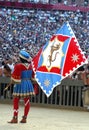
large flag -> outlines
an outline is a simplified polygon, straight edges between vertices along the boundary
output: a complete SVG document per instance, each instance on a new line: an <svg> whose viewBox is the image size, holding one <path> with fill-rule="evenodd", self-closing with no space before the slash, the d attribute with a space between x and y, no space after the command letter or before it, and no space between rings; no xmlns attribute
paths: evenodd
<svg viewBox="0 0 89 130"><path fill-rule="evenodd" d="M51 38L48 43L47 43L42 47L38 53L33 59L33 66L35 73L35 77L37 82L43 91L47 96L48 97L50 96L54 88L61 83L62 80L71 74L77 69L81 66L88 62L83 52L80 47L78 42L68 22L66 22Z"/></svg>

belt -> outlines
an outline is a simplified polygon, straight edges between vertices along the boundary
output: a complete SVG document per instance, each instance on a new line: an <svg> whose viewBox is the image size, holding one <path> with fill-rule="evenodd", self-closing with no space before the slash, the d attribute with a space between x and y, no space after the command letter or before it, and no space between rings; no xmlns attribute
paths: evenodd
<svg viewBox="0 0 89 130"><path fill-rule="evenodd" d="M32 80L29 78L24 78L21 80Z"/></svg>

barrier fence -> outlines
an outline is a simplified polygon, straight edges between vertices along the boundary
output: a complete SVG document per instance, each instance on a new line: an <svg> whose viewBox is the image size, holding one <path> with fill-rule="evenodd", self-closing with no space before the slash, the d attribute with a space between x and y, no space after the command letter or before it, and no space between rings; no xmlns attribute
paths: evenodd
<svg viewBox="0 0 89 130"><path fill-rule="evenodd" d="M19 8L26 9L24 8L29 9L36 9L51 10L58 10L71 11L75 11L80 10L82 12L88 12L89 10L89 6L86 7L82 6L75 6L71 5L57 4L50 4L46 3L48 4L36 3L31 3L26 1L25 3L25 1L21 2L16 1L10 2L12 1L6 1L2 0L1 2L0 0L0 7L13 8Z"/></svg>
<svg viewBox="0 0 89 130"><path fill-rule="evenodd" d="M68 79L64 79L59 86L55 87L52 93L48 99L47 97L43 92L39 86L38 87L38 92L35 96L31 96L30 100L33 105L53 107L59 108L63 107L61 108L73 108L82 109L86 109L87 104L85 104L86 100L89 100L89 98L86 97L85 92L87 91L83 91L84 87L84 84L82 80L69 79L68 77ZM4 91L4 89L9 82L10 84L10 78L2 77L0 77L0 102L7 101L7 100L12 101L13 86L9 87L7 91ZM88 93L87 95L89 95Z"/></svg>

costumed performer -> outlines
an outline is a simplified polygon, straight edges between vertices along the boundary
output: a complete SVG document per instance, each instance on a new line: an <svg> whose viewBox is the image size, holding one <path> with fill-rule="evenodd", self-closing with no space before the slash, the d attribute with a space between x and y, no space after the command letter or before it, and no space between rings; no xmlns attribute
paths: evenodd
<svg viewBox="0 0 89 130"><path fill-rule="evenodd" d="M30 58L31 58L29 53L23 50L21 50L19 54L19 56L21 63L17 63L15 66L13 71L11 75L11 83L16 84L14 85L13 94L13 116L12 120L7 123L18 123L18 116L19 104L19 100L22 98L24 101L24 113L20 122L21 123L25 123L27 122L27 118L30 108L30 95L34 95L34 89L33 85L31 81L31 77L32 78L34 74L31 64L28 63L30 62L28 62Z"/></svg>

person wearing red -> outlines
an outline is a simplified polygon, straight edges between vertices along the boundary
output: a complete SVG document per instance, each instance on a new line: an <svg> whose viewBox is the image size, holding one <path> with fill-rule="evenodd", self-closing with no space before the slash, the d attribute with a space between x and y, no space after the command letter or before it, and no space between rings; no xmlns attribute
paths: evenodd
<svg viewBox="0 0 89 130"><path fill-rule="evenodd" d="M15 83L13 93L13 107L14 113L13 111L13 116L12 120L7 123L18 123L18 116L19 104L19 100L22 98L24 101L24 113L20 122L21 123L25 123L27 122L27 118L30 108L30 95L34 95L34 89L33 85L31 81L31 77L32 78L34 74L31 64L29 64L30 54L27 52L23 50L21 50L19 54L20 59L21 63L17 63L15 66L13 71L11 75L11 82L14 83Z"/></svg>

